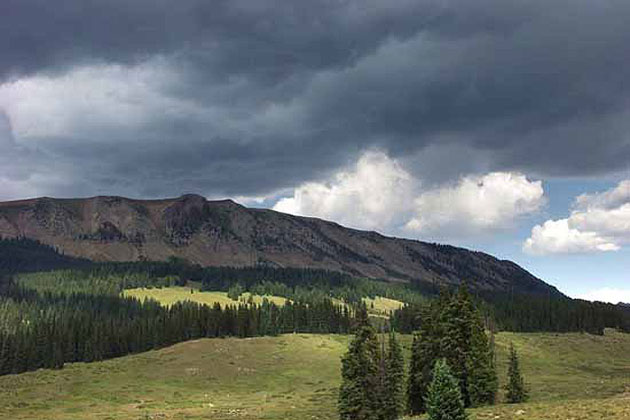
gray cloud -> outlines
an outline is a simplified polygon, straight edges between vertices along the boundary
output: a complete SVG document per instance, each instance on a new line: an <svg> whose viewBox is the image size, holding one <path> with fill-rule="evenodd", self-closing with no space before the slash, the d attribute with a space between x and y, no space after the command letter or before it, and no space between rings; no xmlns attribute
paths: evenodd
<svg viewBox="0 0 630 420"><path fill-rule="evenodd" d="M429 181L442 182L468 172L515 169L545 177L606 175L627 168L630 161L630 78L628 74L630 35L630 4L626 1L483 1L433 0L388 2L376 1L313 1L297 3L274 1L63 0L59 1L7 0L0 2L0 78L6 86L28 80L31 85L14 88L0 104L12 120L13 133L3 161L0 177L14 179L16 173L30 173L34 192L66 195L100 193L157 196L192 191L212 195L265 195L322 177L355 160L361 151L377 146L405 164L411 172ZM30 99L42 96L36 107L19 106L28 90ZM47 95L31 87L45 82ZM94 68L93 73L76 76L77 70Z"/></svg>

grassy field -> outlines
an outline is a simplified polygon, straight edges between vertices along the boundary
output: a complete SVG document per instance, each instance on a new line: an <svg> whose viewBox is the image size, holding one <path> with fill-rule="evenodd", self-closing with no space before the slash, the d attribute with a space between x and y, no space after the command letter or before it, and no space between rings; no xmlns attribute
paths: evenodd
<svg viewBox="0 0 630 420"><path fill-rule="evenodd" d="M402 308L404 305L404 303L400 301L379 296L374 297L376 298L372 298L366 297L362 299L366 304L369 312L381 315L388 315L395 310Z"/></svg>
<svg viewBox="0 0 630 420"><path fill-rule="evenodd" d="M123 291L123 295L135 297L141 300L148 298L152 298L158 301L163 305L168 306L180 301L188 300L212 306L216 302L223 306L238 304L239 301L247 302L251 293L246 292L241 295L238 302L233 300L227 296L227 292L205 291L200 291L197 289L189 287L166 287L164 288L144 288L128 289ZM286 301L285 298L277 296L265 296L253 295L252 299L254 303L259 304L266 298L270 301L278 305L284 305Z"/></svg>
<svg viewBox="0 0 630 420"><path fill-rule="evenodd" d="M340 357L346 349L349 336L300 334L246 339L205 339L183 343L164 349L91 364L76 363L58 371L40 371L0 377L0 419L109 419L113 420L152 419L336 419L336 394L339 381ZM521 354L524 376L531 390L531 402L518 405L499 405L470 411L473 419L630 419L630 335L609 332L603 337L580 334L499 334L497 338L500 379L504 382L507 349L511 340ZM408 352L411 337L405 336L401 339Z"/></svg>
<svg viewBox="0 0 630 420"><path fill-rule="evenodd" d="M193 285L189 287L140 288L123 290L124 296L131 296L142 300L146 298L152 298L167 306L180 301L188 300L212 306L216 301L223 306L239 303L228 297L226 292L210 291L201 291ZM376 296L374 299L370 298L363 298L368 308L368 312L375 315L388 316L393 311L402 307L404 304L397 300ZM266 295L268 296L252 295L253 303L260 304L264 297L278 305L284 305L286 301L284 297ZM247 302L250 296L250 292L245 292L240 297L238 301ZM342 301L336 300L341 305L345 304Z"/></svg>

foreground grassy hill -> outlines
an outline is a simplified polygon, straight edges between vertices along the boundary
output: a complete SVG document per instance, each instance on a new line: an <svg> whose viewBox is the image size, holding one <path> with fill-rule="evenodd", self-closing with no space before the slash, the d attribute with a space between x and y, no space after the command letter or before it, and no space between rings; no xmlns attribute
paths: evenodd
<svg viewBox="0 0 630 420"><path fill-rule="evenodd" d="M298 334L247 339L205 339L183 343L160 350L97 363L68 365L61 371L40 371L0 377L0 419L101 419L120 420L145 419L336 419L336 395L339 382L339 362L349 340L348 336ZM497 336L498 363L503 384L508 344L512 340L521 354L524 375L531 389L531 402L519 405L499 405L470 411L476 419L629 419L630 414L630 336L610 331L603 337L584 334L522 334L502 333ZM411 337L401 338L408 352Z"/></svg>

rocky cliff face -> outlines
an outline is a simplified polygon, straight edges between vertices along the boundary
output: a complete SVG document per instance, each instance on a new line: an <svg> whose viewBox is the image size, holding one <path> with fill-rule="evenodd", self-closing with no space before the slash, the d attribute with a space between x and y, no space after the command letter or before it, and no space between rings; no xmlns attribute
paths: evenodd
<svg viewBox="0 0 630 420"><path fill-rule="evenodd" d="M510 291L546 294L559 292L512 262L499 260L487 254L449 246L388 237L376 233L345 228L337 224L319 219L293 216L269 210L246 208L230 200L210 201L195 195L185 195L176 199L153 200L135 200L119 197L97 197L85 199L58 199L46 198L0 203L0 235L4 237L29 237L57 247L66 254L104 261L163 260L173 255L206 266L247 266L262 264L286 267L309 267L340 271L354 275L400 282L457 283L464 280L477 289L491 291Z"/></svg>

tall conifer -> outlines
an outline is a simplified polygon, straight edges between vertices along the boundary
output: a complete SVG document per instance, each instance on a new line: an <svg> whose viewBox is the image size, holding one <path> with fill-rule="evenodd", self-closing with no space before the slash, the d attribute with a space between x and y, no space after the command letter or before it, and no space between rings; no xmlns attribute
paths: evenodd
<svg viewBox="0 0 630 420"><path fill-rule="evenodd" d="M394 332L390 333L388 350L386 355L385 372L383 395L383 418L386 420L395 420L401 417L404 411L405 403L404 399L405 395L404 384L404 361L402 351Z"/></svg>
<svg viewBox="0 0 630 420"><path fill-rule="evenodd" d="M432 371L435 364L441 353L441 339L443 334L443 330L441 320L441 311L450 298L448 294L442 293L439 299L435 300L426 308L421 313L422 320L420 331L414 335L412 347L412 352L408 375L407 405L408 411L412 414L419 414L425 412L425 398L427 390L432 378Z"/></svg>
<svg viewBox="0 0 630 420"><path fill-rule="evenodd" d="M493 357L493 351L485 331L484 325L480 315L477 313L473 321L471 335L471 345L470 350L467 356L468 388L468 393L472 407L489 404L493 404L497 393L498 383Z"/></svg>
<svg viewBox="0 0 630 420"><path fill-rule="evenodd" d="M433 372L433 379L428 389L428 393L426 399L426 404L428 416L428 420L467 420L467 415L465 411L463 398L457 380L452 374L446 359L441 359L436 362Z"/></svg>
<svg viewBox="0 0 630 420"><path fill-rule="evenodd" d="M341 420L380 420L381 403L379 370L380 360L380 355L378 341L374 329L370 326L364 326L359 328L349 347L348 352L342 357L342 382L339 394L338 406Z"/></svg>
<svg viewBox="0 0 630 420"><path fill-rule="evenodd" d="M470 405L471 401L468 389L469 371L469 365L468 361L472 345L473 318L475 310L467 290L465 286L461 286L457 294L450 299L445 305L443 310L440 312L443 331L440 344L441 356L446 358L452 373L458 381L460 386L463 399L466 406Z"/></svg>
<svg viewBox="0 0 630 420"><path fill-rule="evenodd" d="M424 383L424 362L421 349L422 343L422 337L419 333L415 333L413 337L410 362L409 367L407 387L407 410L413 415L422 413L424 409L424 397L426 390Z"/></svg>
<svg viewBox="0 0 630 420"><path fill-rule="evenodd" d="M512 342L510 345L510 350L508 372L508 382L506 386L506 398L508 403L518 403L526 401L528 397L528 395L520 369L518 356Z"/></svg>

